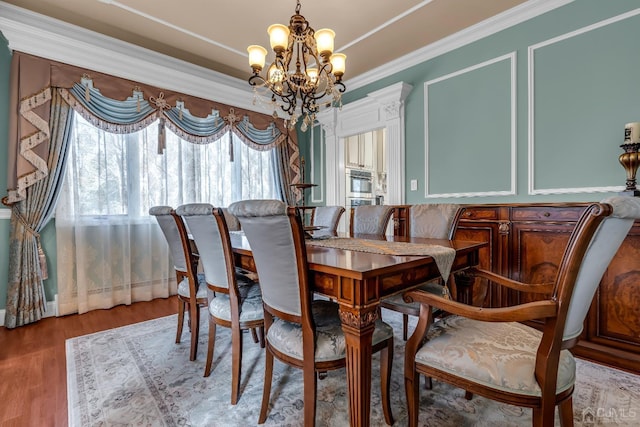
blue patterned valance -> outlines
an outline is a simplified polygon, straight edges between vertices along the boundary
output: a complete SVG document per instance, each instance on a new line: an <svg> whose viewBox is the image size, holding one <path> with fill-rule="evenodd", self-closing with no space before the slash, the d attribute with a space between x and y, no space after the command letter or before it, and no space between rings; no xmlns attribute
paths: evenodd
<svg viewBox="0 0 640 427"><path fill-rule="evenodd" d="M132 95L123 101L106 97L93 84L90 79L83 78L81 83L76 83L68 90L62 90L62 95L71 107L96 127L111 133L132 133L145 128L159 119L161 128L166 127L184 140L198 144L208 144L219 140L226 132L233 132L246 144L257 150L268 150L285 141L287 136L272 122L264 129L259 129L254 126L247 115L239 117L232 107L226 116L221 116L219 111L213 109L207 117L196 117L179 101L173 106L167 103L162 92L156 97L144 98L142 92L134 89ZM165 145L165 133L159 131L158 152L163 153Z"/></svg>

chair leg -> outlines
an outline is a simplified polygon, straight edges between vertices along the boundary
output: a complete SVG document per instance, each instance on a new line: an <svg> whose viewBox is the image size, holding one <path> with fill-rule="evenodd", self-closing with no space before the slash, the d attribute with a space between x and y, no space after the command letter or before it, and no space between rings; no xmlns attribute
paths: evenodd
<svg viewBox="0 0 640 427"><path fill-rule="evenodd" d="M532 425L534 427L540 427L551 426L554 424L555 412L555 405L553 402L549 403L544 401L543 398L542 407L538 408L533 408Z"/></svg>
<svg viewBox="0 0 640 427"><path fill-rule="evenodd" d="M433 385L432 384L432 378L430 377L425 376L424 383L424 388L427 390L431 390Z"/></svg>
<svg viewBox="0 0 640 427"><path fill-rule="evenodd" d="M403 321L403 340L406 341L407 341L408 337L408 316L407 314L403 314L402 323Z"/></svg>
<svg viewBox="0 0 640 427"><path fill-rule="evenodd" d="M243 344L243 334L239 327L238 325L232 326L232 379L231 402L232 405L238 404L239 394L241 375L241 368Z"/></svg>
<svg viewBox="0 0 640 427"><path fill-rule="evenodd" d="M559 404L560 423L562 427L573 427L574 423L573 414L573 410L572 397L570 397Z"/></svg>
<svg viewBox="0 0 640 427"><path fill-rule="evenodd" d="M196 359L198 343L199 333L200 305L196 304L189 304L189 314L191 334L191 339L190 360L193 361Z"/></svg>
<svg viewBox="0 0 640 427"><path fill-rule="evenodd" d="M418 373L414 371L408 376L406 366L405 368L405 390L407 405L407 413L408 411L407 419L409 427L418 427L419 404L419 377Z"/></svg>
<svg viewBox="0 0 640 427"><path fill-rule="evenodd" d="M189 331L190 333L191 331L191 311L190 304L187 302L185 302L185 311L187 314L187 324Z"/></svg>
<svg viewBox="0 0 640 427"><path fill-rule="evenodd" d="M465 391L465 399L468 400L472 400L473 396L473 393L469 392L470 391Z"/></svg>
<svg viewBox="0 0 640 427"><path fill-rule="evenodd" d="M184 320L185 304L182 300L178 299L178 323L177 328L176 343L180 343L183 329Z"/></svg>
<svg viewBox="0 0 640 427"><path fill-rule="evenodd" d="M208 346L207 359L206 361L204 377L208 377L211 372L211 368L214 351L216 331L216 324L210 316L209 323Z"/></svg>
<svg viewBox="0 0 640 427"><path fill-rule="evenodd" d="M255 328L252 328L250 329L251 333L254 343L258 343L259 342L257 334Z"/></svg>
<svg viewBox="0 0 640 427"><path fill-rule="evenodd" d="M265 353L265 370L262 402L261 409L259 417L258 424L263 424L266 420L267 416L270 397L270 393L272 378L274 360L274 356L273 356L268 349Z"/></svg>
<svg viewBox="0 0 640 427"><path fill-rule="evenodd" d="M394 423L391 409L390 394L390 388L393 357L393 338L385 348L380 351L380 374L381 394L383 409L385 420L388 425L393 425Z"/></svg>
<svg viewBox="0 0 640 427"><path fill-rule="evenodd" d="M303 417L305 426L315 426L316 405L317 395L316 397L317 389L317 376L313 361L309 362L305 362L305 366L303 368L303 390L304 400L303 398L304 413Z"/></svg>
<svg viewBox="0 0 640 427"><path fill-rule="evenodd" d="M260 346L261 348L265 348L264 328L264 326L261 326L259 329L259 338Z"/></svg>

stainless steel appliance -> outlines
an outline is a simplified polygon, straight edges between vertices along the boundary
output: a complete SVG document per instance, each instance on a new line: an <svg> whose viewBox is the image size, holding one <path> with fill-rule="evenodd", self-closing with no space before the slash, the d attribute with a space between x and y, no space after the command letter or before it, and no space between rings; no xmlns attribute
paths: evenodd
<svg viewBox="0 0 640 427"><path fill-rule="evenodd" d="M346 175L347 177L347 198L373 198L373 175L371 171L351 169L347 169Z"/></svg>

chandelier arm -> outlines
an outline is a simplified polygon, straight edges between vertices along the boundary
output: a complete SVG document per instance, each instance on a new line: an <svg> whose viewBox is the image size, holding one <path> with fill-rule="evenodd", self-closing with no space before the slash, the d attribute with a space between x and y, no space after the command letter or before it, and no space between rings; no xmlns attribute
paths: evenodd
<svg viewBox="0 0 640 427"><path fill-rule="evenodd" d="M267 85L267 83L265 79L260 75L256 73L251 76L248 81L251 86L262 86Z"/></svg>
<svg viewBox="0 0 640 427"><path fill-rule="evenodd" d="M279 94L283 102L280 106L282 110L291 115L294 115L297 104L296 97L297 95L297 91L293 89L289 83L290 82L286 82L287 88L287 92L284 94Z"/></svg>

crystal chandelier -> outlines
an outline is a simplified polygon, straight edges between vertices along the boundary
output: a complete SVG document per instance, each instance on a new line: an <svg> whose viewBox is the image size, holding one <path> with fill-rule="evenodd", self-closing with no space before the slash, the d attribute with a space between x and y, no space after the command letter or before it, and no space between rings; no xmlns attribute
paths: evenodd
<svg viewBox="0 0 640 427"><path fill-rule="evenodd" d="M254 45L248 47L249 63L254 73L249 79L249 84L254 87L254 101L270 97L270 105L274 107L274 117L278 117L277 110L279 106L288 116L288 127L293 130L299 117L302 117L301 130L306 131L322 107L341 106L341 97L346 88L342 81L345 70L346 55L339 53L333 53L335 33L329 29L314 30L300 13L300 1L298 0L294 15L290 19L289 27L279 24L271 25L267 31L270 37L270 44L275 54L275 60L267 67L266 78L260 74L265 64L267 50L260 46Z"/></svg>

